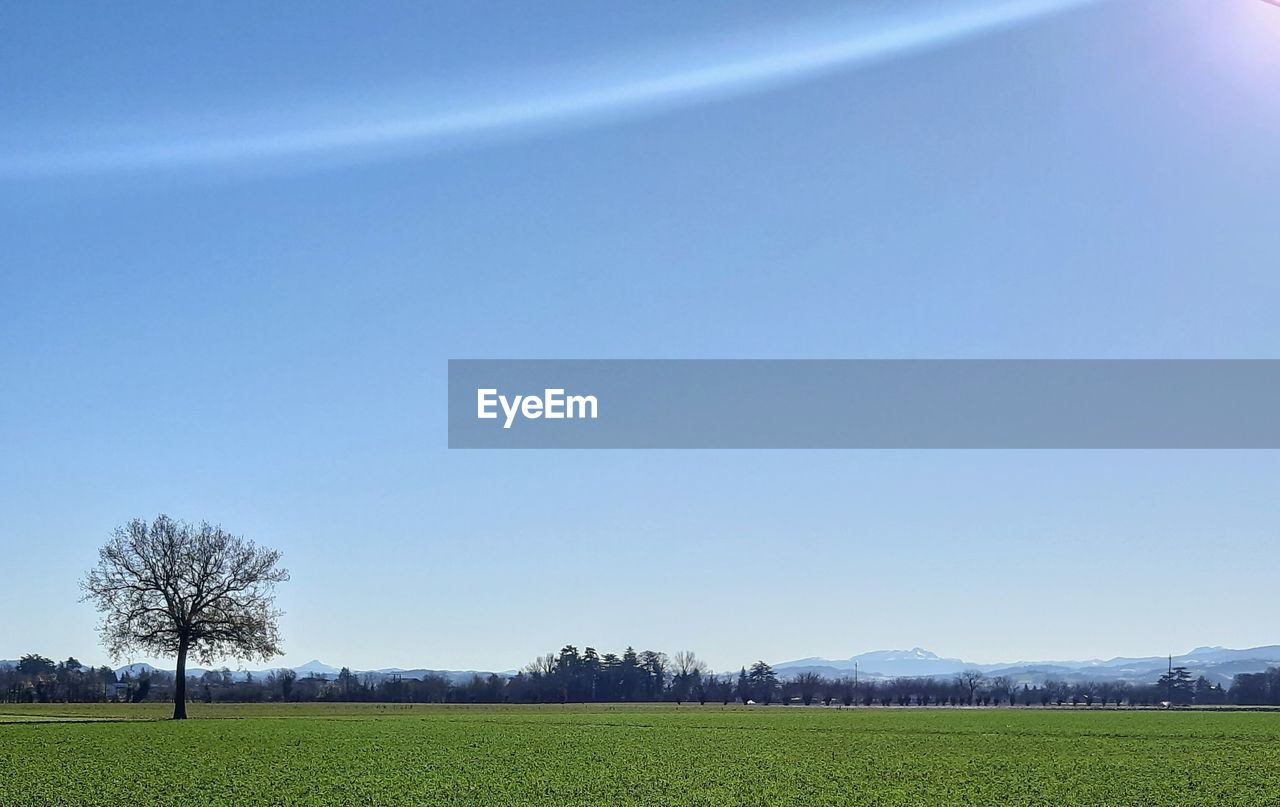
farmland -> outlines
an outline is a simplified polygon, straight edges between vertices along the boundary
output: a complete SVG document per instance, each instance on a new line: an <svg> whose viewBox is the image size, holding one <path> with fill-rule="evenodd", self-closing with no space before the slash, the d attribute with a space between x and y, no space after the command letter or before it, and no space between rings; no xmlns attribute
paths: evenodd
<svg viewBox="0 0 1280 807"><path fill-rule="evenodd" d="M609 706L409 706L380 704L192 705L192 721L164 721L165 705L0 705L0 805L84 804L771 804L1280 804L1280 714L1260 712L1182 712L997 709Z"/></svg>

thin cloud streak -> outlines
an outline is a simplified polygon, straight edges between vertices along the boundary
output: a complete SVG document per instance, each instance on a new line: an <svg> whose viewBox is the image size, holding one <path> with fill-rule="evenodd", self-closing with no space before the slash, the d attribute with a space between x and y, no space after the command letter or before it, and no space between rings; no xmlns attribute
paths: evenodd
<svg viewBox="0 0 1280 807"><path fill-rule="evenodd" d="M560 88L523 98L478 105L468 109L391 116L357 125L313 125L283 132L173 137L158 141L54 151L13 151L0 158L0 180L32 179L239 165L287 160L323 159L338 162L370 158L389 150L440 148L470 139L507 138L747 94L955 42L1102 0L1005 0L964 4L962 8L920 19L857 20L838 36L825 26L807 45L637 78L624 78L606 86Z"/></svg>

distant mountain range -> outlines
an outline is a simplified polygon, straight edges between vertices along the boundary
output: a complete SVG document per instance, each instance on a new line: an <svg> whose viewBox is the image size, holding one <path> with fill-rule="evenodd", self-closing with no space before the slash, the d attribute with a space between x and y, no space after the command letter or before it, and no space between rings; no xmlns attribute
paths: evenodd
<svg viewBox="0 0 1280 807"><path fill-rule="evenodd" d="M1084 660L1023 661L993 664L979 664L955 658L945 658L919 647L908 650L872 651L841 660L812 657L773 665L779 676L792 677L808 672L834 677L854 674L871 678L947 676L971 669L977 669L989 676L1007 676L1020 683L1041 683L1047 679L1070 681L1093 680L1120 680L1138 683L1148 683L1157 679L1168 667L1170 660L1167 656L1141 657L1120 657L1104 660ZM1200 647L1172 658L1173 665L1186 667L1193 676L1203 676L1211 682L1228 685L1236 674L1263 671L1269 667L1280 666L1280 644L1243 649L1231 649L1220 647Z"/></svg>
<svg viewBox="0 0 1280 807"><path fill-rule="evenodd" d="M791 678L806 672L836 678L857 673L861 678L876 679L903 677L950 676L965 670L976 669L989 676L1006 676L1018 683L1039 684L1048 679L1072 682L1087 680L1103 681L1120 680L1136 683L1152 683L1167 669L1170 659L1164 656L1079 660L1024 661L992 664L980 664L956 658L945 658L919 647L908 650L882 650L869 652L838 660L812 657L772 665L781 678ZM1211 682L1229 685L1236 674L1265 671L1268 667L1280 666L1280 644L1243 649L1200 647L1172 658L1173 665L1186 667L1193 676L1203 676ZM382 680L394 676L409 679L421 679L428 675L441 675L453 682L467 682L475 675L488 676L490 671L387 668L351 671L363 679ZM300 677L336 677L341 668L313 660L290 669ZM158 670L148 663L136 663L116 668L117 675L129 673L135 677ZM231 672L235 680L242 680L250 672L257 677L264 677L285 667L249 671L239 670ZM199 677L207 671L201 668L187 668L189 677ZM0 660L0 668L17 665L17 660ZM503 676L515 675L514 669L496 673Z"/></svg>

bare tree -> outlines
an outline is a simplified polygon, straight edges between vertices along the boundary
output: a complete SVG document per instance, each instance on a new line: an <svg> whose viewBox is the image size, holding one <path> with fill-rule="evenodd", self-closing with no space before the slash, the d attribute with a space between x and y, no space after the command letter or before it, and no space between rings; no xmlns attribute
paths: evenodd
<svg viewBox="0 0 1280 807"><path fill-rule="evenodd" d="M274 608L274 586L289 579L288 571L277 566L281 553L258 546L206 522L193 526L160 514L150 525L138 518L115 530L112 538L99 550L99 562L82 580L83 601L92 601L102 616L100 631L105 647L117 658L139 649L157 655L175 655L177 660L174 719L186 719L186 665L189 654L206 664L223 657L266 660L281 653L277 622L281 612Z"/></svg>
<svg viewBox="0 0 1280 807"><path fill-rule="evenodd" d="M696 672L700 674L707 672L707 667L706 663L696 657L696 654L692 651L682 651L675 652L673 659L676 674L688 676Z"/></svg>
<svg viewBox="0 0 1280 807"><path fill-rule="evenodd" d="M1016 683L1010 676L997 676L991 680L991 691L996 700L996 706L1001 698L1005 699L1011 706L1016 705L1014 701L1016 697Z"/></svg>
<svg viewBox="0 0 1280 807"><path fill-rule="evenodd" d="M674 653L673 662L675 671L672 678L672 694L678 703L683 703L696 688L700 687L703 678L708 672L707 664L696 657L694 651L681 651Z"/></svg>
<svg viewBox="0 0 1280 807"><path fill-rule="evenodd" d="M981 671L974 669L969 669L963 671L956 676L955 680L956 686L968 692L967 701L971 706L976 691L985 679L985 675Z"/></svg>
<svg viewBox="0 0 1280 807"><path fill-rule="evenodd" d="M804 672L794 677L794 683L801 699L802 703L806 706L810 705L820 690L824 683L823 679L819 674L812 672Z"/></svg>
<svg viewBox="0 0 1280 807"><path fill-rule="evenodd" d="M534 675L548 678L553 675L557 667L557 657L555 653L546 653L548 654L538 656L535 660L524 667L524 672Z"/></svg>

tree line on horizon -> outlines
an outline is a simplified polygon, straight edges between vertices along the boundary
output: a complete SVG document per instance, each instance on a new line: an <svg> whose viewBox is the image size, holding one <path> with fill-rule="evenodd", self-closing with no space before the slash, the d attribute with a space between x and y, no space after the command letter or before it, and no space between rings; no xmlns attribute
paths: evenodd
<svg viewBox="0 0 1280 807"><path fill-rule="evenodd" d="M235 673L225 668L187 677L185 700L209 702L311 702L452 703L673 703L857 706L1039 706L1280 705L1280 666L1263 672L1236 675L1229 689L1177 667L1150 684L1106 681L1019 683L1006 676L989 677L974 669L953 676L903 677L888 679L831 678L808 672L785 678L761 660L734 673L714 673L692 652L625 651L615 654L567 645L558 652L540 656L513 676L476 675L462 682L437 673L415 679L383 674L358 674L345 667L335 675L298 676L293 670L278 670L265 674ZM15 666L0 667L0 697L6 702L135 702L173 700L179 685L173 672L117 673L109 667L84 667L74 657L59 663L32 653L21 658Z"/></svg>
<svg viewBox="0 0 1280 807"><path fill-rule="evenodd" d="M159 515L152 522L137 518L117 528L99 551L98 563L81 579L82 600L92 602L100 615L99 630L104 645L116 659L136 650L175 658L176 672L120 677L107 667L87 668L71 657L60 664L38 655L25 655L15 667L0 669L0 694L6 701L173 700L173 719L185 719L188 701L341 701L478 703L663 702L858 705L1074 705L1239 704L1280 705L1280 668L1236 677L1230 690L1175 667L1153 684L1134 685L1123 682L1050 682L1034 686L969 670L949 678L925 677L863 680L803 673L784 680L763 660L730 674L715 674L689 650L674 655L628 648L620 655L567 645L558 652L539 657L514 676L478 675L461 682L434 673L418 678L353 673L345 667L333 678L277 670L260 677L223 670L186 675L188 657L209 663L216 658L269 659L280 654L279 611L275 606L275 586L290 579L278 553L206 521L194 524Z"/></svg>

